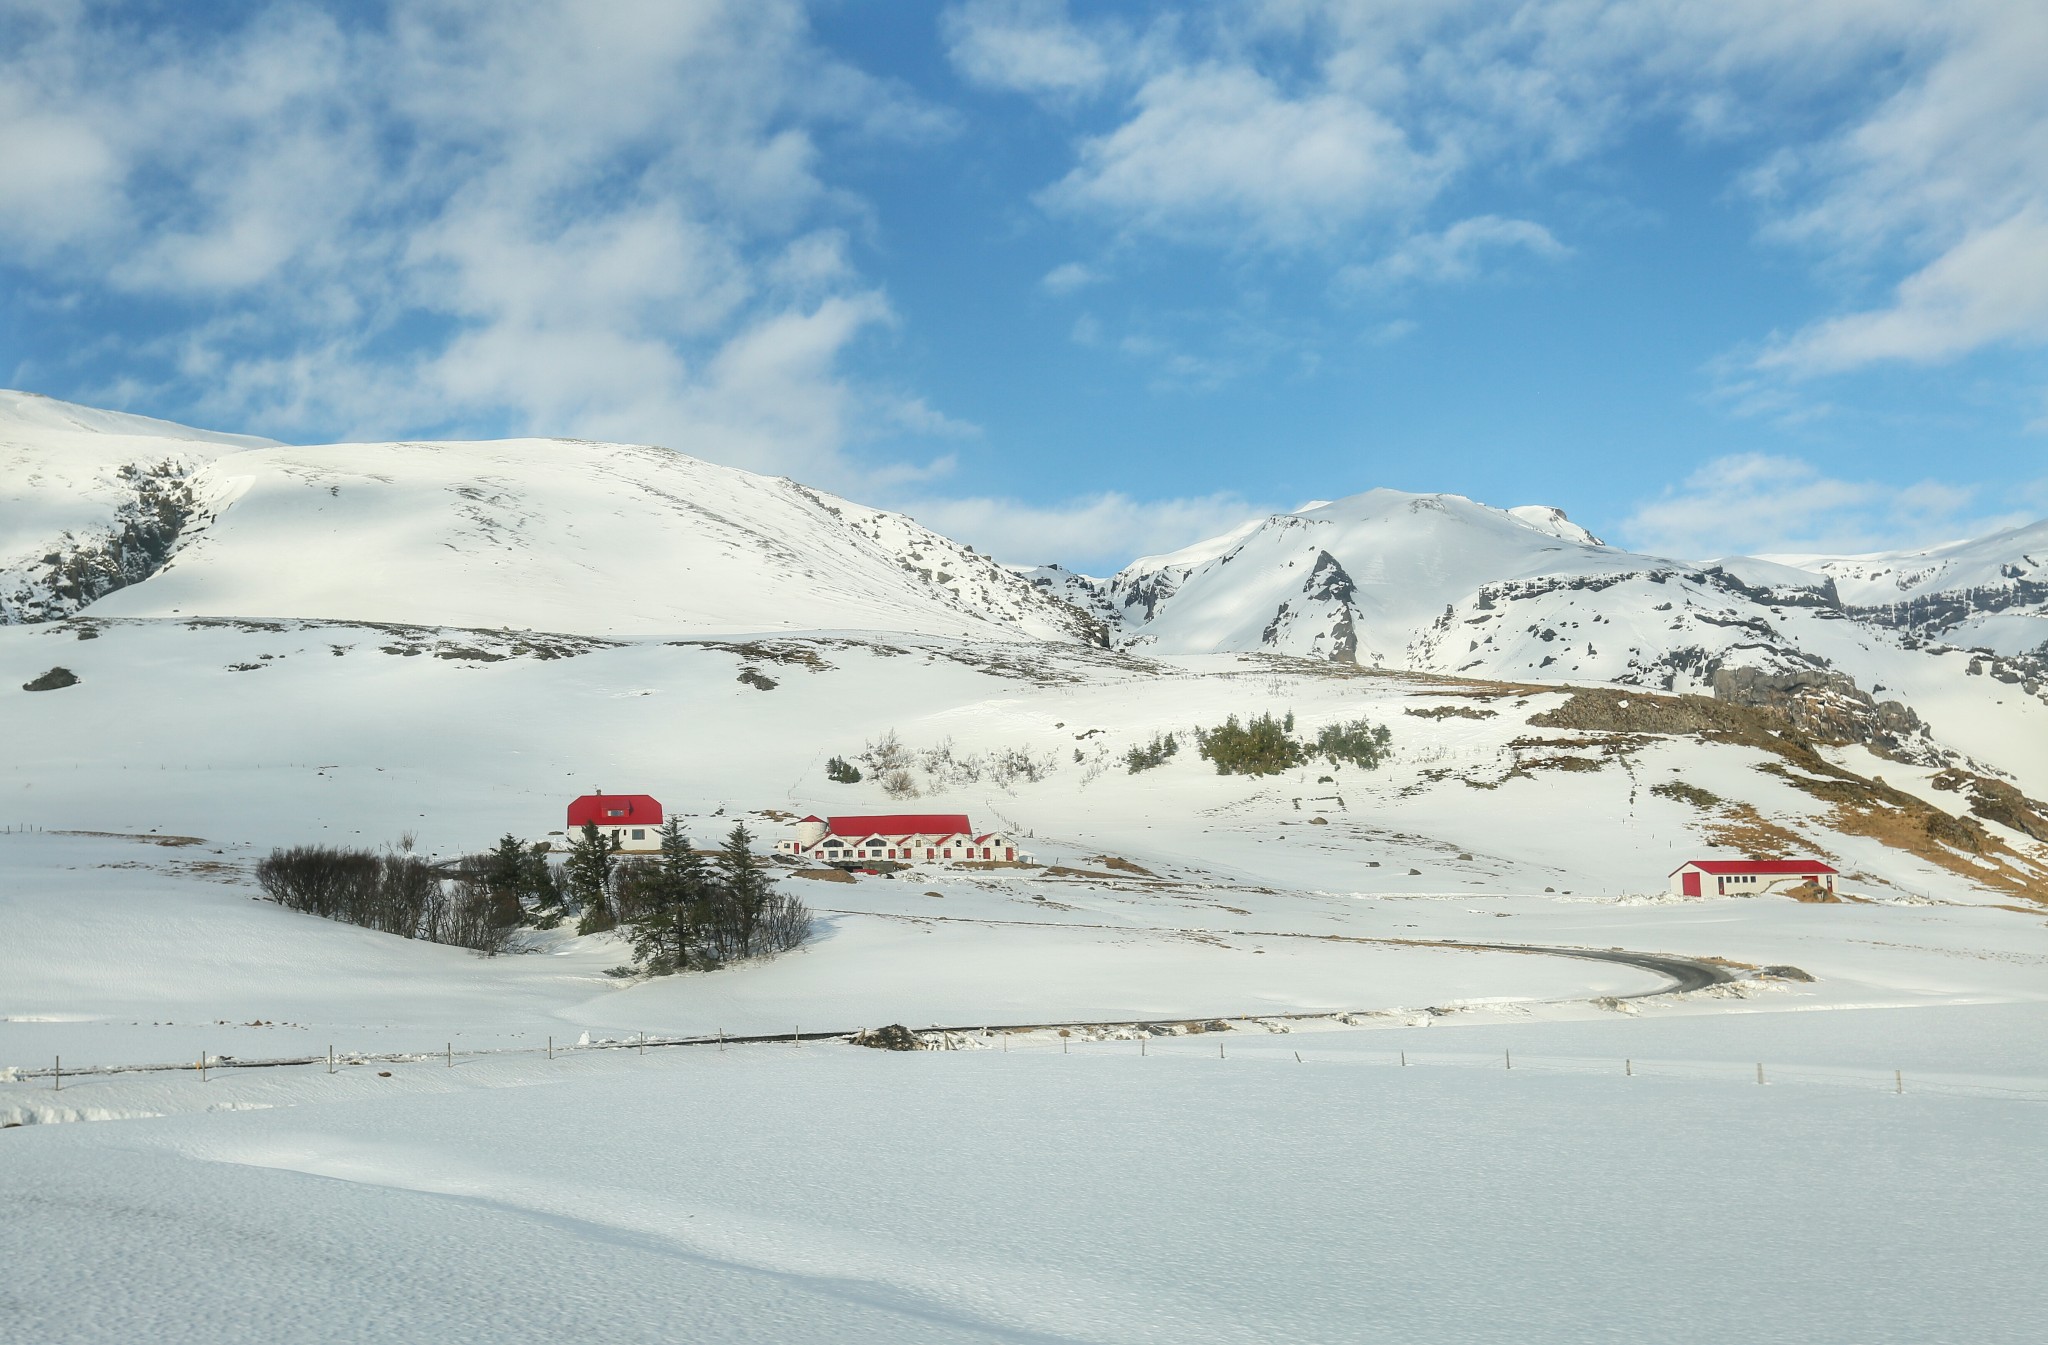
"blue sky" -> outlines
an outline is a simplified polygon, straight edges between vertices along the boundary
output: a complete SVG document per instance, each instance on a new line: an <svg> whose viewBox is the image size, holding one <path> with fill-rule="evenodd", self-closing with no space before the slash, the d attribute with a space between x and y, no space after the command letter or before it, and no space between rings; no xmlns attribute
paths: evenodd
<svg viewBox="0 0 2048 1345"><path fill-rule="evenodd" d="M1249 514L1379 486L1459 492L1494 504L1553 503L1613 541L1686 555L1917 545L2048 515L2048 9L2015 0L1861 0L1390 5L1278 0L1224 6L896 0L180 6L0 0L0 378L48 395L297 441L550 434L651 441L905 510L1008 559L1102 568L1223 530Z"/></svg>

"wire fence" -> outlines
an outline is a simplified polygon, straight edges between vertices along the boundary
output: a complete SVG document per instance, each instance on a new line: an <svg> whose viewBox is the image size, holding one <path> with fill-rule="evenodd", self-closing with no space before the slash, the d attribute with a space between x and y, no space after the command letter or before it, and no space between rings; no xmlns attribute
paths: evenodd
<svg viewBox="0 0 2048 1345"><path fill-rule="evenodd" d="M1300 1020L1318 1019L1334 1027L1361 1027L1349 1015L1301 1014L1229 1019L1182 1019L1110 1023L1029 1023L899 1030L835 1029L753 1033L634 1034L525 1046L456 1048L450 1041L438 1049L376 1052L329 1049L318 1055L248 1058L202 1053L195 1059L163 1063L67 1066L57 1057L49 1065L0 1067L0 1083L44 1085L56 1092L83 1082L137 1074L191 1073L203 1082L236 1071L317 1068L329 1073L372 1064L429 1066L531 1057L553 1060L600 1053L820 1044L874 1044L909 1050L992 1051L1104 1058L1209 1059L1270 1065L1387 1069L1448 1069L1562 1076L1662 1079L1769 1087L1827 1087L1874 1093L2048 1103L2048 1080L1950 1072L1718 1060L1585 1056L1397 1048L1381 1050L1319 1049L1316 1032L1287 1038Z"/></svg>

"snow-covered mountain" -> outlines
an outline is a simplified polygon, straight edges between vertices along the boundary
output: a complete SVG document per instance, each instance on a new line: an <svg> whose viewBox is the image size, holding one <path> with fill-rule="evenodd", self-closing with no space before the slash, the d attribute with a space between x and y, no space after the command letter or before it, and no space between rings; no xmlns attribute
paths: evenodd
<svg viewBox="0 0 2048 1345"><path fill-rule="evenodd" d="M1093 589L1119 646L1154 654L1257 652L1514 681L1588 681L1705 694L1752 704L1798 702L1807 727L1904 751L1928 718L1989 725L1999 697L2043 695L2048 632L2048 523L1924 553L1859 559L1734 557L1706 563L1636 554L1607 545L1550 506L1495 509L1459 496L1376 490L1260 520L1174 553L1140 559ZM1074 602L1088 601L1088 582L1069 575L1059 588Z"/></svg>
<svg viewBox="0 0 2048 1345"><path fill-rule="evenodd" d="M97 616L291 617L553 631L605 636L836 629L1082 641L1102 638L1092 619L985 557L900 515L855 504L790 481L714 465L661 448L560 440L288 446L193 431L15 394L0 401L0 622L36 622L91 608Z"/></svg>

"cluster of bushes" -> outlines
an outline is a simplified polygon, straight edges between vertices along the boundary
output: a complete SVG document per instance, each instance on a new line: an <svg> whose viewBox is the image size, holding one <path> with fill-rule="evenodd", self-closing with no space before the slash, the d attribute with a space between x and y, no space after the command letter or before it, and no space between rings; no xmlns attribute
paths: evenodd
<svg viewBox="0 0 2048 1345"><path fill-rule="evenodd" d="M1125 763L1130 773L1137 773L1161 766L1178 752L1179 746L1175 735L1169 733L1162 735L1156 733L1149 743L1131 748L1125 755Z"/></svg>
<svg viewBox="0 0 2048 1345"><path fill-rule="evenodd" d="M829 758L826 767L826 777L835 783L850 784L858 783L864 778L861 771L843 757L835 755Z"/></svg>
<svg viewBox="0 0 2048 1345"><path fill-rule="evenodd" d="M1036 754L1025 748L1002 748L980 754L959 752L949 738L928 749L907 749L893 729L877 741L868 743L860 758L891 798L905 799L986 782L1008 791L1019 782L1037 782L1056 768L1057 756L1052 753Z"/></svg>
<svg viewBox="0 0 2048 1345"><path fill-rule="evenodd" d="M777 890L744 825L735 827L719 850L708 856L694 849L678 821L661 827L659 854L650 857L622 855L617 844L588 823L556 864L549 845L505 835L491 851L442 865L412 855L409 838L388 852L320 846L280 847L258 865L256 878L268 896L289 908L406 937L471 948L488 955L504 951L519 928L552 929L573 914L581 935L619 929L632 944L636 966L655 975L704 968L790 950L811 936L812 915L800 900Z"/></svg>
<svg viewBox="0 0 2048 1345"><path fill-rule="evenodd" d="M1299 766L1316 756L1363 769L1375 769L1384 759L1392 739L1389 729L1362 719L1325 725L1311 742L1295 738L1295 719L1291 711L1277 721L1269 712L1242 723L1234 714L1219 728L1196 731L1199 755L1215 764L1218 774L1270 775Z"/></svg>
<svg viewBox="0 0 2048 1345"><path fill-rule="evenodd" d="M279 848L258 864L256 876L267 895L288 908L405 937L471 948L488 955L502 951L520 923L518 907L508 906L472 878L409 853L409 847L386 852L318 846Z"/></svg>

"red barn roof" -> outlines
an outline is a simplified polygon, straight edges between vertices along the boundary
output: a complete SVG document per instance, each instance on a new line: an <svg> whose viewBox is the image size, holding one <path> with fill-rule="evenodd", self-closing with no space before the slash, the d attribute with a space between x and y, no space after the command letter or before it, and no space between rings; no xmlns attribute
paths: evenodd
<svg viewBox="0 0 2048 1345"><path fill-rule="evenodd" d="M1838 870L1817 860L1771 860L1747 859L1743 860L1694 860L1680 866L1674 873L1689 867L1714 875L1755 874L1837 874Z"/></svg>
<svg viewBox="0 0 2048 1345"><path fill-rule="evenodd" d="M871 816L834 816L829 819L830 834L864 838L871 835L903 835L914 834L947 835L971 831L968 815L962 814L907 814Z"/></svg>
<svg viewBox="0 0 2048 1345"><path fill-rule="evenodd" d="M640 827L660 826L664 820L661 805L651 796L635 794L600 794L583 795L570 803L567 810L567 826L572 829L591 823L601 827L622 825Z"/></svg>

